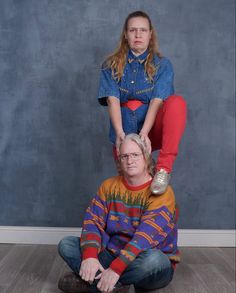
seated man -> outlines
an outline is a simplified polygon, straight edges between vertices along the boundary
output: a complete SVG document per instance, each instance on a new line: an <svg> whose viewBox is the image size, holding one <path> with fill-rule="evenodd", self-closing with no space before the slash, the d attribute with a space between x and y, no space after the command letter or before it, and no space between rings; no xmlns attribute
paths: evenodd
<svg viewBox="0 0 236 293"><path fill-rule="evenodd" d="M177 228L175 222L175 197L172 189L169 185L164 194L158 196L150 194L150 186L152 179L154 166L151 156L147 151L144 143L137 134L128 134L119 148L119 160L121 176L112 177L104 181L86 211L81 238L70 236L61 240L58 246L59 253L74 272L65 275L59 281L58 288L65 292L128 292L128 285L132 284L142 292L164 287L172 280L174 269L174 264L179 261L177 246Z"/></svg>

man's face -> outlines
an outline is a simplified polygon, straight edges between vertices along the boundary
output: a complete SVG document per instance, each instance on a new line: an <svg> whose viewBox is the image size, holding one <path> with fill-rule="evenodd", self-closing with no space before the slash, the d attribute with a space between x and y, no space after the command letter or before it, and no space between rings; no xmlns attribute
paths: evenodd
<svg viewBox="0 0 236 293"><path fill-rule="evenodd" d="M127 32L125 34L126 37L130 48L136 55L139 55L143 53L148 47L150 40L151 36L151 32L148 20L146 18L142 17L133 17L135 18L131 18L128 22Z"/></svg>
<svg viewBox="0 0 236 293"><path fill-rule="evenodd" d="M147 168L146 167L146 162L143 154L141 150L138 145L134 142L130 140L126 140L121 146L120 151L120 159L121 169L123 173L124 177L131 178L136 178L138 179L144 176L145 176Z"/></svg>

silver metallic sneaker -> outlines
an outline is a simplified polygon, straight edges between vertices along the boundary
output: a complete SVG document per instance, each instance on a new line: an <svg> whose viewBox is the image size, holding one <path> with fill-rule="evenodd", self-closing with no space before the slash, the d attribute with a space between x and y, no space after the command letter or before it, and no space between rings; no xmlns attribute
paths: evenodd
<svg viewBox="0 0 236 293"><path fill-rule="evenodd" d="M156 195L159 195L164 193L165 192L170 180L171 174L164 170L165 169L160 169L155 175L151 184L151 186L150 188L152 193Z"/></svg>

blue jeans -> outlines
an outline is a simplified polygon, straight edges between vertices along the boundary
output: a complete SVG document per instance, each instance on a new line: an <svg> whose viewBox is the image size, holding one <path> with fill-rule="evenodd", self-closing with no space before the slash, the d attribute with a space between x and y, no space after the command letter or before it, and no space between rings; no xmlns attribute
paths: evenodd
<svg viewBox="0 0 236 293"><path fill-rule="evenodd" d="M168 285L172 279L174 271L172 267L169 259L164 253L159 250L150 249L139 254L136 258L126 269L120 277L119 283L126 285L133 284L135 287L145 291L146 290L152 290L162 288ZM73 236L69 236L64 238L59 242L58 247L58 251L60 255L74 272L79 275L79 272L81 263L80 238ZM105 269L109 267L110 264L116 257L107 250L103 250L98 256L99 261ZM96 288L96 283L93 286L92 292L99 292Z"/></svg>

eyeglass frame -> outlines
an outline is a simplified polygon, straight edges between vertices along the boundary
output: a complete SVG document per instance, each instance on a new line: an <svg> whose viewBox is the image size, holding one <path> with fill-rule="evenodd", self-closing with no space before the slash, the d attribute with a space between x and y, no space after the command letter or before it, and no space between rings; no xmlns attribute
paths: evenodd
<svg viewBox="0 0 236 293"><path fill-rule="evenodd" d="M119 155L119 157L120 161L125 162L125 161L127 162L129 158L133 160L133 161L137 161L140 160L140 156L144 154L142 152L140 153L134 152L132 153L127 153Z"/></svg>

